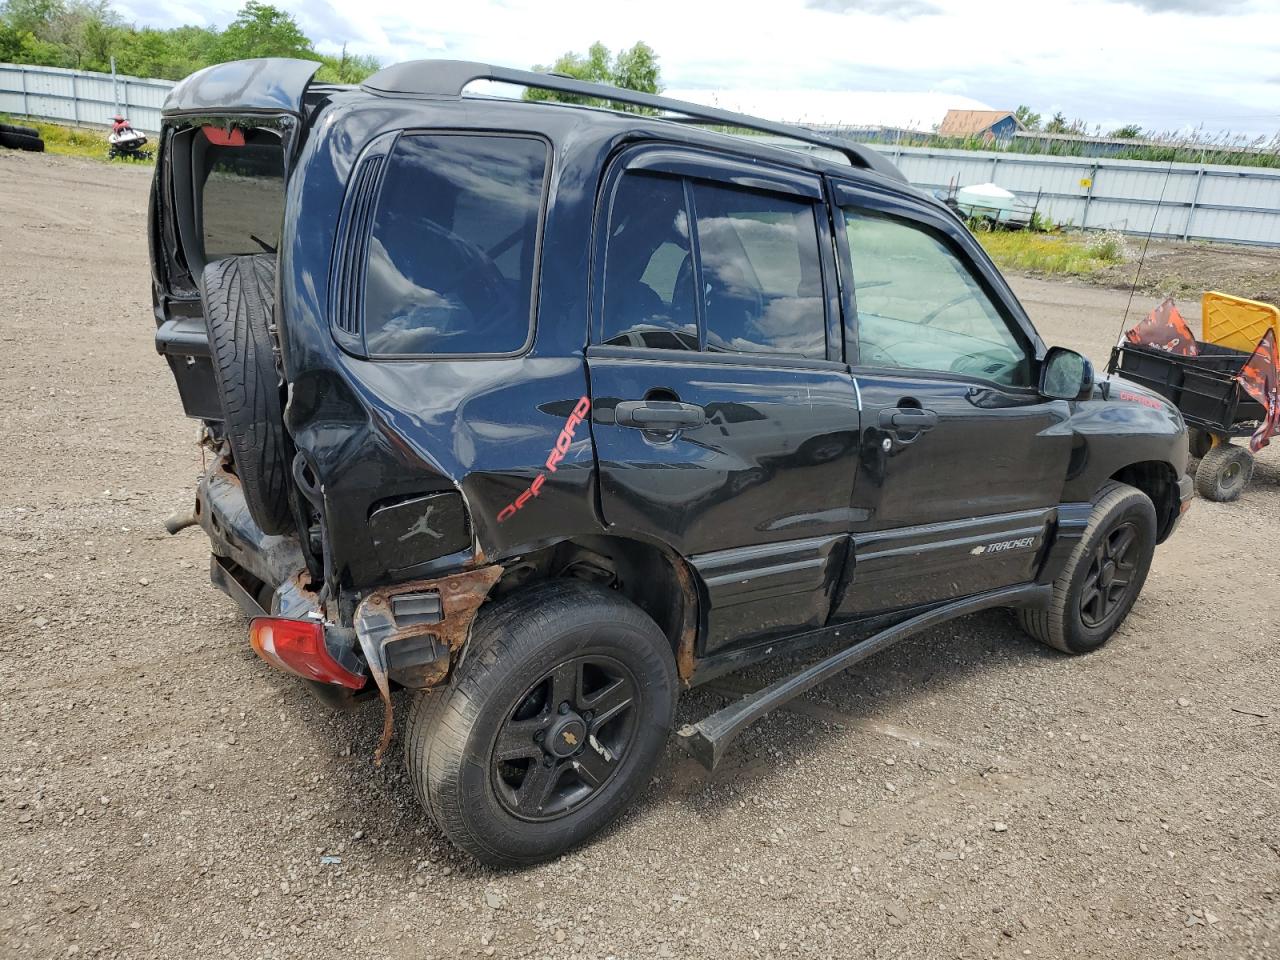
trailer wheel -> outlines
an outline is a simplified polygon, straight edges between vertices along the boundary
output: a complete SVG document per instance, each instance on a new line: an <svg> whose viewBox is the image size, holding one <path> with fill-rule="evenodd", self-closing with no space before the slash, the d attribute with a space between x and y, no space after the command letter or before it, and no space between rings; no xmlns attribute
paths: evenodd
<svg viewBox="0 0 1280 960"><path fill-rule="evenodd" d="M418 694L409 715L405 741L406 764L420 800L450 841L482 862L497 866L520 866L546 860L591 837L614 820L646 784L672 728L677 696L677 677L669 640L650 617L614 591L580 581L554 580L484 606L475 620L469 644L447 687Z"/></svg>
<svg viewBox="0 0 1280 960"><path fill-rule="evenodd" d="M1050 604L1044 609L1018 609L1019 623L1030 636L1065 653L1082 654L1102 647L1124 621L1141 591L1153 559L1157 529L1156 511L1149 497L1139 489L1113 481L1100 490L1084 533L1054 585Z"/></svg>
<svg viewBox="0 0 1280 960"><path fill-rule="evenodd" d="M1188 433L1189 456L1196 459L1201 459L1213 448L1213 440L1208 431L1198 428L1191 428Z"/></svg>
<svg viewBox="0 0 1280 960"><path fill-rule="evenodd" d="M1222 442L1207 452L1200 461L1195 474L1195 488L1202 497L1217 502L1230 502L1238 498L1250 481L1254 467L1254 459L1250 451L1242 447Z"/></svg>

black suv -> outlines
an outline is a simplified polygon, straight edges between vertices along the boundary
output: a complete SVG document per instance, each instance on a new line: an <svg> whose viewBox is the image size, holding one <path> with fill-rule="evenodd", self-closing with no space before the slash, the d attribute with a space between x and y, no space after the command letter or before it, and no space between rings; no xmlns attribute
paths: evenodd
<svg viewBox="0 0 1280 960"><path fill-rule="evenodd" d="M649 95L475 63L424 60L386 68L357 88L313 84L314 62L273 59L220 64L179 83L166 102L150 216L157 344L212 455L189 516L212 540L212 580L250 613L254 650L338 704L375 696L385 703L384 751L397 689L413 692L404 740L407 765L425 806L455 844L488 863L523 864L555 855L610 823L645 783L671 731L679 690L763 659L812 651L805 668L680 731L679 741L708 766L759 715L905 635L978 608L1013 607L1030 635L1070 654L1095 650L1112 635L1138 597L1156 546L1171 534L1190 498L1185 427L1177 411L1140 387L1099 382L1081 355L1043 344L1014 295L962 223L872 150L825 135ZM548 89L584 99L578 106L463 93L474 80Z"/></svg>

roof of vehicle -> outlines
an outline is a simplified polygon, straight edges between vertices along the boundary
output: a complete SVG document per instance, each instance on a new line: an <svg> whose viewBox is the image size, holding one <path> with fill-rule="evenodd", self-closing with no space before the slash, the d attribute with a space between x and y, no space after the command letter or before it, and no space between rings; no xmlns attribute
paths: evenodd
<svg viewBox="0 0 1280 960"><path fill-rule="evenodd" d="M889 160L872 148L828 134L719 109L603 84L591 83L557 75L531 72L476 62L447 60L417 60L388 66L360 84L365 90L378 95L405 96L429 99L459 99L469 84L484 80L593 98L610 103L621 103L678 115L697 121L773 135L842 153L851 166L862 168L902 182L906 179Z"/></svg>

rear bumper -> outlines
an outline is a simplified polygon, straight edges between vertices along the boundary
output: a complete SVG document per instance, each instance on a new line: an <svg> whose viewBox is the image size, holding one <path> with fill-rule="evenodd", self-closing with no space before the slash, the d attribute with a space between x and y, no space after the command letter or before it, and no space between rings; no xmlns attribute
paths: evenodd
<svg viewBox="0 0 1280 960"><path fill-rule="evenodd" d="M197 489L195 517L209 538L214 562L213 582L251 615L272 615L288 617L323 616L323 606L319 596L308 588L309 578L301 548L295 538L267 535L257 525L250 514L238 478L226 470L220 459L206 472Z"/></svg>

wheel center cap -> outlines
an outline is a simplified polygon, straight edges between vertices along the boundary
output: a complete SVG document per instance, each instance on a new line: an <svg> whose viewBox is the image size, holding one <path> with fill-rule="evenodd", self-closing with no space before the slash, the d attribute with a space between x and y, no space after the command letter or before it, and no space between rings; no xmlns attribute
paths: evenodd
<svg viewBox="0 0 1280 960"><path fill-rule="evenodd" d="M585 742L587 735L586 724L576 713L571 713L558 718L549 731L544 745L557 757L567 757L577 752Z"/></svg>
<svg viewBox="0 0 1280 960"><path fill-rule="evenodd" d="M1098 579L1104 587L1109 586L1114 578L1115 567L1113 562L1109 561L1103 566Z"/></svg>

